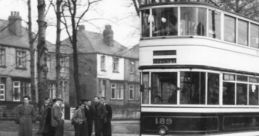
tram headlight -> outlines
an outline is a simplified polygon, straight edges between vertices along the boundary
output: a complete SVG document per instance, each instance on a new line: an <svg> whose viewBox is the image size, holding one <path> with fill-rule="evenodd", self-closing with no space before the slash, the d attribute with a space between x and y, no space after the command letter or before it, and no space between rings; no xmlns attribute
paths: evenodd
<svg viewBox="0 0 259 136"><path fill-rule="evenodd" d="M163 136L167 133L168 129L166 126L161 126L159 129L159 134L162 136Z"/></svg>

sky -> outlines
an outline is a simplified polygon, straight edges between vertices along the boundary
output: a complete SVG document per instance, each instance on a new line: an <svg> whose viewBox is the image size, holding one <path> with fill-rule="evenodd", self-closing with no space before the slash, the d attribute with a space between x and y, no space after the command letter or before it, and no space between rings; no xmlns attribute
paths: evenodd
<svg viewBox="0 0 259 136"><path fill-rule="evenodd" d="M93 31L95 32L102 33L105 25L108 24L112 25L112 28L114 32L114 39L123 45L129 48L139 43L139 39L140 21L130 0L102 0L91 7L88 13L85 16L82 25L85 25L85 29L89 31ZM27 13L27 0L0 0L0 9L2 9L0 13L0 19L7 20L9 15L10 15L11 11L18 11L23 20L23 26L27 28L26 22L28 17ZM55 15L52 8L49 8L48 13L46 19L48 23L48 27L46 31L46 38L49 42L55 43ZM36 22L37 16L37 0L32 0L32 7L33 29L35 33L37 30L37 26ZM61 39L67 38L66 32L63 30ZM46 7L48 10L48 5ZM48 1L50 0L45 0Z"/></svg>

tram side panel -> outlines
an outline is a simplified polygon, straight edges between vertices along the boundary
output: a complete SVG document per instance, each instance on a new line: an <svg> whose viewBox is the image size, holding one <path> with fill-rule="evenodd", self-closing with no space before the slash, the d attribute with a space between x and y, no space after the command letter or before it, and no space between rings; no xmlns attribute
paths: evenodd
<svg viewBox="0 0 259 136"><path fill-rule="evenodd" d="M236 46L214 41L207 40L207 42L200 44L201 39L183 39L181 42L177 41L175 44L174 40L163 42L165 41L161 40L161 45L157 44L158 45L153 45L149 42L144 42L146 43L140 45L140 67L145 66L169 65L178 65L185 66L183 65L191 66L195 65L196 66L207 66L225 69L230 69L240 71L245 71L250 72L259 73L259 51L245 47ZM175 51L175 54L171 55L154 55L154 51ZM184 44L184 41L192 41L192 45L191 43ZM175 59L175 61L163 61L164 60L168 60L170 59ZM155 61L160 59L161 61Z"/></svg>

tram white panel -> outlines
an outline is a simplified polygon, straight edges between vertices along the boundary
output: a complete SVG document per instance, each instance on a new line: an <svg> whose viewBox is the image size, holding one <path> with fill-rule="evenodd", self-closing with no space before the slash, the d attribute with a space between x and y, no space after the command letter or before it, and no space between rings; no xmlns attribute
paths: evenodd
<svg viewBox="0 0 259 136"><path fill-rule="evenodd" d="M216 67L237 70L259 73L259 49L252 48L245 46L219 41L206 38L177 38L173 39L169 39L151 40L142 41L140 45L140 66L161 65L169 65L167 64L153 64L153 58L157 58L157 56L153 56L153 50L176 50L176 55L168 56L164 56L166 58L171 57L177 59L175 64L169 64L172 65L200 65ZM163 57L163 56L159 56L159 58Z"/></svg>
<svg viewBox="0 0 259 136"><path fill-rule="evenodd" d="M205 108L203 107L197 108L199 107L184 107L180 108L174 107L142 107L141 110L141 112L154 112L171 113L169 112L176 113L242 113L252 113L259 112L259 107L255 108L251 107L217 107L219 108L209 107Z"/></svg>

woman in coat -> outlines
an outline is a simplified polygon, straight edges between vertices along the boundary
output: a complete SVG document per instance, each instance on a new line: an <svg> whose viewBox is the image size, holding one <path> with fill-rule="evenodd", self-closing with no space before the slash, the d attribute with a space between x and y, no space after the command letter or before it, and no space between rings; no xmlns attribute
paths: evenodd
<svg viewBox="0 0 259 136"><path fill-rule="evenodd" d="M23 104L18 105L16 109L16 123L20 124L19 125L19 136L32 136L32 124L35 118L35 111L33 107L33 105L29 104L29 98L28 96L24 96L23 99Z"/></svg>
<svg viewBox="0 0 259 136"><path fill-rule="evenodd" d="M75 110L72 120L75 130L75 136L88 136L88 129L86 128L88 128L87 124L88 125L86 116L84 115L86 115L85 112L85 107L84 103L81 103L78 108L78 109Z"/></svg>

